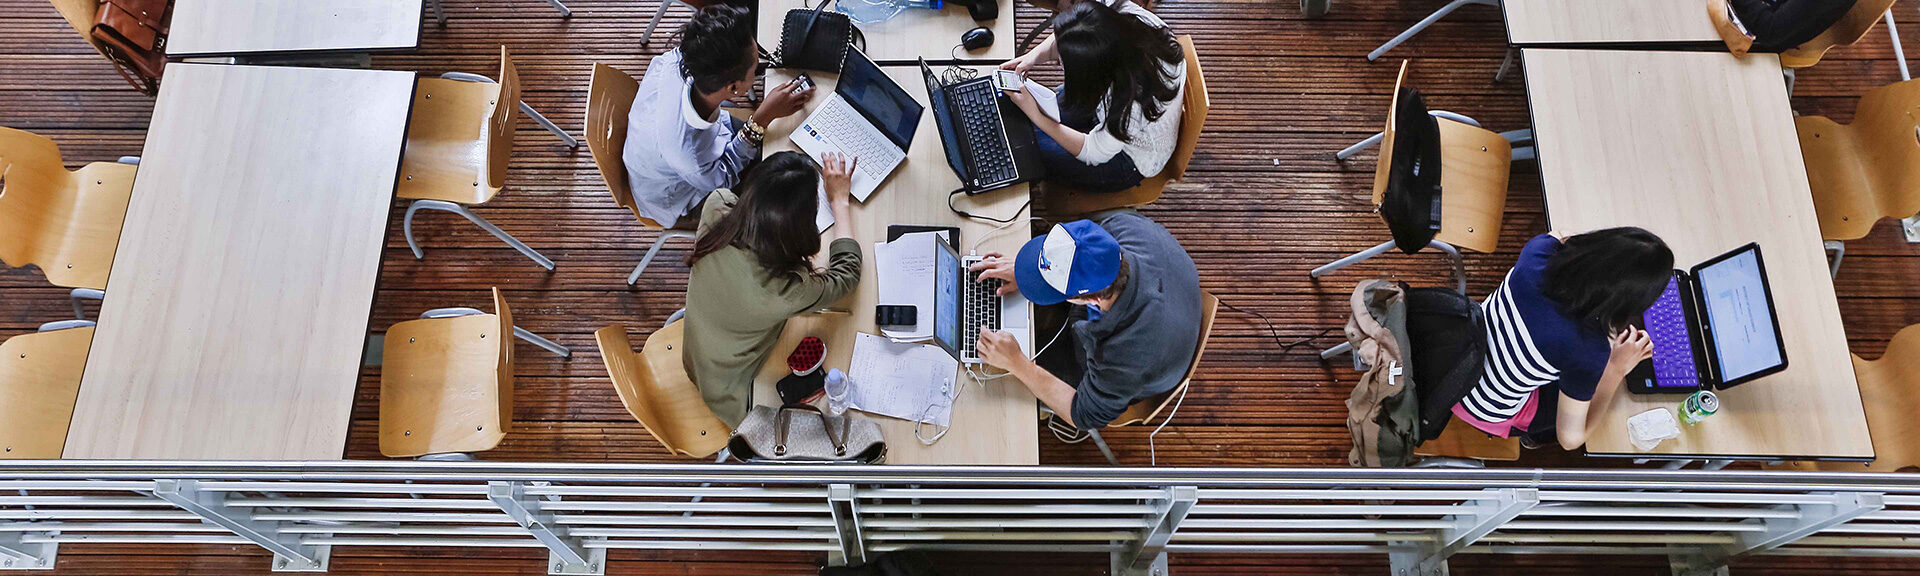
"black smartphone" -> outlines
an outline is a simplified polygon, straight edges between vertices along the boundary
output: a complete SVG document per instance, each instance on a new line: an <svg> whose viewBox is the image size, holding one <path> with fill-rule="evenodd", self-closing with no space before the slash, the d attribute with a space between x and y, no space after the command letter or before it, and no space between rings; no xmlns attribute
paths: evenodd
<svg viewBox="0 0 1920 576"><path fill-rule="evenodd" d="M917 324L916 307L909 305L876 305L876 324L882 326L912 326Z"/></svg>

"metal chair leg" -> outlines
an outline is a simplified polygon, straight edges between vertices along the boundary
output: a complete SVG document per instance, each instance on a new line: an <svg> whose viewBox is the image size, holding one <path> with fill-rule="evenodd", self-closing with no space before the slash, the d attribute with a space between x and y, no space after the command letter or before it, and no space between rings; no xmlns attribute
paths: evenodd
<svg viewBox="0 0 1920 576"><path fill-rule="evenodd" d="M517 326L513 328L515 336L530 343L566 358L571 358L572 354L569 348L544 337L538 335Z"/></svg>
<svg viewBox="0 0 1920 576"><path fill-rule="evenodd" d="M570 18L572 14L571 10L560 1L562 0L546 0L550 5L560 12L563 18Z"/></svg>
<svg viewBox="0 0 1920 576"><path fill-rule="evenodd" d="M669 326L678 321L684 319L687 310L684 307L677 310L668 317L663 326Z"/></svg>
<svg viewBox="0 0 1920 576"><path fill-rule="evenodd" d="M1830 255L1829 261L1830 277L1837 277L1845 252L1845 246L1844 242L1830 240L1823 243L1825 249Z"/></svg>
<svg viewBox="0 0 1920 576"><path fill-rule="evenodd" d="M437 210L451 212L461 215L479 227L550 271L555 269L554 262L463 206L455 203L435 200L415 200L408 208L403 220L403 234L417 259L422 259L425 255L413 237L411 226L416 211L423 209Z"/></svg>
<svg viewBox="0 0 1920 576"><path fill-rule="evenodd" d="M669 5L677 0L660 0L660 3L654 15L650 21L643 35L642 44L644 46L648 45L654 32L667 10Z"/></svg>
<svg viewBox="0 0 1920 576"><path fill-rule="evenodd" d="M1392 250L1395 246L1395 241L1389 240L1373 247L1310 270L1310 277L1317 279L1322 276L1370 259ZM1468 290L1463 259L1456 248L1444 242L1435 240L1429 242L1427 247L1439 250L1448 255L1458 290L1463 294Z"/></svg>
<svg viewBox="0 0 1920 576"><path fill-rule="evenodd" d="M1371 61L1377 60L1380 56L1408 40L1455 10L1468 5L1483 5L1499 7L1499 0L1454 0L1368 54L1367 59Z"/></svg>
<svg viewBox="0 0 1920 576"><path fill-rule="evenodd" d="M556 125L541 113L522 101L519 106L521 111L545 129L562 139L569 148L577 149L581 145L580 141L567 132Z"/></svg>
<svg viewBox="0 0 1920 576"><path fill-rule="evenodd" d="M1885 14L1883 19L1889 31L1891 38L1891 44L1903 82L1912 79L1903 49L1901 40L1897 30L1897 26L1891 10Z"/></svg>
<svg viewBox="0 0 1920 576"><path fill-rule="evenodd" d="M1337 161L1343 161L1360 152L1372 147L1379 145L1384 139L1385 133L1381 132L1339 151L1334 154Z"/></svg>
<svg viewBox="0 0 1920 576"><path fill-rule="evenodd" d="M1496 73L1495 78L1495 82L1502 82L1510 70L1519 52L1517 48L1510 47L1505 56L1502 63Z"/></svg>
<svg viewBox="0 0 1920 576"><path fill-rule="evenodd" d="M696 237L694 233L682 230L667 229L661 231L660 235L645 254L639 264L626 280L629 286L634 285L667 241L674 238L683 238L692 239Z"/></svg>
<svg viewBox="0 0 1920 576"><path fill-rule="evenodd" d="M435 16L438 27L445 28L447 23L447 19L442 4L442 0L427 0Z"/></svg>
<svg viewBox="0 0 1920 576"><path fill-rule="evenodd" d="M103 301L105 295L104 291L84 288L77 288L70 291L70 299L72 303L76 319L85 320L82 300L88 300Z"/></svg>
<svg viewBox="0 0 1920 576"><path fill-rule="evenodd" d="M1098 430L1089 429L1086 432L1110 464L1116 466L1120 465L1119 461L1102 436Z"/></svg>
<svg viewBox="0 0 1920 576"><path fill-rule="evenodd" d="M1018 51L1022 53L1026 52L1037 38L1041 34L1050 28L1052 22L1050 17L1039 23L1036 27L1030 30L1023 38L1019 46Z"/></svg>
<svg viewBox="0 0 1920 576"><path fill-rule="evenodd" d="M1321 359L1329 359L1352 352L1352 346L1350 342L1344 342L1334 347L1322 351L1318 354Z"/></svg>

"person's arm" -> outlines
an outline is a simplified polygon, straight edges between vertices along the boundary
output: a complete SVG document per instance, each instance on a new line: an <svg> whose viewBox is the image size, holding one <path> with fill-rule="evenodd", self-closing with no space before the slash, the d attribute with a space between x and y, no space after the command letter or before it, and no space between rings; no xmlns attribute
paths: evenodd
<svg viewBox="0 0 1920 576"><path fill-rule="evenodd" d="M1580 449L1592 435L1608 422L1607 414L1613 398L1624 383L1625 377L1641 362L1650 357L1652 349L1650 338L1644 330L1630 329L1610 338L1612 346L1608 362L1600 377L1593 395L1588 401L1576 400L1562 393L1556 415L1556 435L1563 449L1571 451ZM1595 405L1599 406L1598 412L1592 411Z"/></svg>
<svg viewBox="0 0 1920 576"><path fill-rule="evenodd" d="M823 185L837 224L834 228L835 239L831 245L828 266L808 284L815 290L808 297L807 309L829 306L842 299L857 288L861 276L862 254L858 241L854 238L851 211L851 175L858 160L843 158L839 153L827 153L824 158L822 170Z"/></svg>
<svg viewBox="0 0 1920 576"><path fill-rule="evenodd" d="M1088 134L1073 129L1046 115L1028 91L1024 89L1004 92L1013 103L1031 120L1033 124L1055 140L1063 149L1077 157L1081 155L1089 139Z"/></svg>
<svg viewBox="0 0 1920 576"><path fill-rule="evenodd" d="M1040 65L1058 60L1057 43L1054 35L1049 35L1046 39L1023 55L1002 64L999 68L1013 70L1024 76L1032 69Z"/></svg>
<svg viewBox="0 0 1920 576"><path fill-rule="evenodd" d="M977 348L986 363L1006 371L1028 388L1030 392L1069 424L1079 427L1072 414L1076 399L1076 389L1052 374L1024 355L1017 341L1010 333L983 329L980 334Z"/></svg>

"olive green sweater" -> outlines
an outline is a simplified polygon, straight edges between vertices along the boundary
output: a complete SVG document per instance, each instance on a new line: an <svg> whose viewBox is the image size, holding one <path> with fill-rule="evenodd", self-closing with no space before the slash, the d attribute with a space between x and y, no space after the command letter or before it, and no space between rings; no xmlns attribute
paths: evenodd
<svg viewBox="0 0 1920 576"><path fill-rule="evenodd" d="M684 365L713 412L730 426L738 426L752 406L753 378L772 353L789 317L833 304L854 291L860 280L862 260L860 245L852 239L837 239L830 245L830 256L825 271L799 273L770 271L762 267L751 252L733 245L707 255L692 266L688 287L685 341L682 352ZM697 234L703 235L733 208L738 198L728 189L714 190L705 201Z"/></svg>

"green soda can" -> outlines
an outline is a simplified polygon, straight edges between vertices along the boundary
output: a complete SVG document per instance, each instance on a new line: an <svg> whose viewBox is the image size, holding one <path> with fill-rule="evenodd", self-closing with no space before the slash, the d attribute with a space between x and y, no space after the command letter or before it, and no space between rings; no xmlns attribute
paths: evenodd
<svg viewBox="0 0 1920 576"><path fill-rule="evenodd" d="M1718 398L1712 391L1702 390L1687 397L1680 405L1680 418L1682 422L1688 425L1698 424L1716 413L1721 405Z"/></svg>

